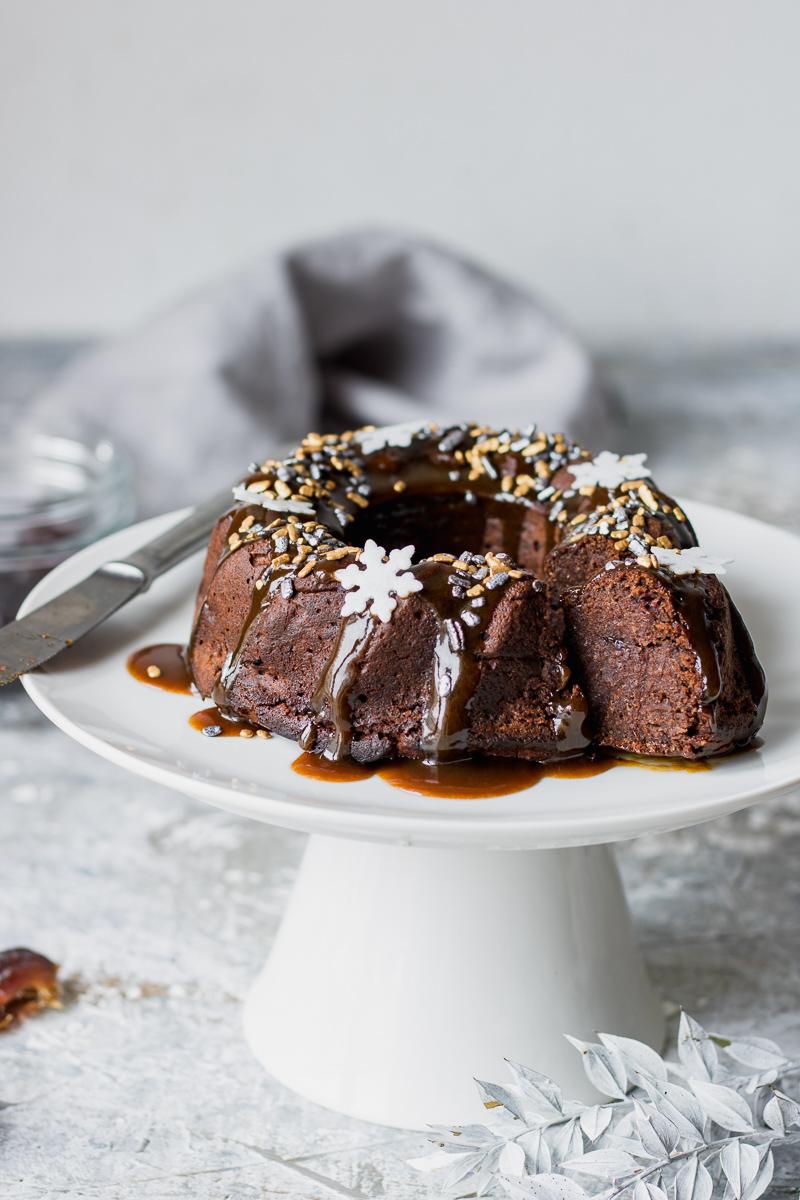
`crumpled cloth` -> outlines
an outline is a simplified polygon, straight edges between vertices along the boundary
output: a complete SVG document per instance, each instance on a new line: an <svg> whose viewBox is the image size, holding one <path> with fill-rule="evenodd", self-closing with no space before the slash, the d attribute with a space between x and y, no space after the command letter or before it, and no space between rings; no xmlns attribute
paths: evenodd
<svg viewBox="0 0 800 1200"><path fill-rule="evenodd" d="M133 458L140 514L147 515L202 499L241 478L251 460L272 456L297 442L308 432L427 419L445 423L471 419L496 427L536 424L592 442L602 433L604 411L587 353L573 336L530 293L452 251L417 238L386 232L360 231L314 241L287 252L267 255L246 269L200 291L142 327L91 352L71 366L37 400L29 415L39 426L63 423L65 417L100 424Z"/></svg>

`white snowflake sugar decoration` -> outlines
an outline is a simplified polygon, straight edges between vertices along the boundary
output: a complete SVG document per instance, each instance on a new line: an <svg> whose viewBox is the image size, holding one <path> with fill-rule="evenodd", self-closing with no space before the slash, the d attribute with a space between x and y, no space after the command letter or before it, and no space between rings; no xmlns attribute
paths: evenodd
<svg viewBox="0 0 800 1200"><path fill-rule="evenodd" d="M427 432L431 429L430 423L415 421L386 426L358 433L357 438L362 450L366 454L372 454L387 447L400 448L409 447L416 433Z"/></svg>
<svg viewBox="0 0 800 1200"><path fill-rule="evenodd" d="M647 457L644 453L620 456L610 451L603 451L591 461L569 464L569 469L573 476L576 488L587 486L598 486L610 489L616 488L625 481L648 477L652 474L644 464Z"/></svg>
<svg viewBox="0 0 800 1200"><path fill-rule="evenodd" d="M682 550L660 547L653 545L648 552L655 556L660 566L666 567L678 576L696 574L722 575L726 573L726 567L734 560L712 557L699 547L693 547Z"/></svg>
<svg viewBox="0 0 800 1200"><path fill-rule="evenodd" d="M403 598L422 589L423 585L409 570L415 547L410 545L400 549L394 549L387 556L385 550L369 538L365 544L359 560L335 572L335 577L348 592L341 611L342 617L365 612L369 605L372 616L384 622L389 621L396 606L398 597Z"/></svg>
<svg viewBox="0 0 800 1200"><path fill-rule="evenodd" d="M276 497L272 498L266 496L261 492L254 492L242 485L238 485L232 489L235 500L247 504L258 505L274 512L285 512L311 516L315 515L315 510L312 504L307 501L299 499L284 499Z"/></svg>

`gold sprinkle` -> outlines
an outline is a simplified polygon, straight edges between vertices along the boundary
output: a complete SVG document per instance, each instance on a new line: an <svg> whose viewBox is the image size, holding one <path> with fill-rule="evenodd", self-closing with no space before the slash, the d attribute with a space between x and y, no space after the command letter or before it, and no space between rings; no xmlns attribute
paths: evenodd
<svg viewBox="0 0 800 1200"><path fill-rule="evenodd" d="M284 553L275 557L272 562L272 566L276 567L290 562L290 556L288 553Z"/></svg>
<svg viewBox="0 0 800 1200"><path fill-rule="evenodd" d="M580 495L587 496L592 496L595 490L595 485L587 485L579 488L578 490Z"/></svg>
<svg viewBox="0 0 800 1200"><path fill-rule="evenodd" d="M278 496L284 499L290 498L292 494L291 489L283 480L277 480L274 486L274 489Z"/></svg>
<svg viewBox="0 0 800 1200"><path fill-rule="evenodd" d="M483 593L484 589L482 584L477 584L470 588L466 592L466 596L470 598L479 596Z"/></svg>
<svg viewBox="0 0 800 1200"><path fill-rule="evenodd" d="M299 495L307 497L313 497L314 493L314 488L309 484L307 483L300 486L298 490Z"/></svg>
<svg viewBox="0 0 800 1200"><path fill-rule="evenodd" d="M253 493L262 493L268 490L268 482L264 480L256 481L249 484L246 490Z"/></svg>
<svg viewBox="0 0 800 1200"><path fill-rule="evenodd" d="M511 579L519 579L523 578L523 571L516 569L509 569L508 573Z"/></svg>
<svg viewBox="0 0 800 1200"><path fill-rule="evenodd" d="M663 535L656 538L656 544L661 547L667 549L673 548L671 540L667 536Z"/></svg>
<svg viewBox="0 0 800 1200"><path fill-rule="evenodd" d="M354 492L347 492L346 497L361 508L365 508L369 506L369 501L358 493Z"/></svg>
<svg viewBox="0 0 800 1200"><path fill-rule="evenodd" d="M244 728L239 731L239 736L243 738L253 738L255 735L255 731L249 728Z"/></svg>
<svg viewBox="0 0 800 1200"><path fill-rule="evenodd" d="M271 737L270 731L263 729L258 729L256 732L256 736L263 739L267 739Z"/></svg>
<svg viewBox="0 0 800 1200"><path fill-rule="evenodd" d="M239 531L240 533L248 531L253 525L255 521L253 514L248 514L241 523L239 527Z"/></svg>
<svg viewBox="0 0 800 1200"><path fill-rule="evenodd" d="M548 465L544 460L540 459L535 462L534 469L540 479L548 479L551 473Z"/></svg>
<svg viewBox="0 0 800 1200"><path fill-rule="evenodd" d="M447 563L452 563L456 560L453 555L445 553L438 553L431 556L431 561Z"/></svg>
<svg viewBox="0 0 800 1200"><path fill-rule="evenodd" d="M405 491L407 486L405 481L399 478L393 485L393 490L398 493Z"/></svg>
<svg viewBox="0 0 800 1200"><path fill-rule="evenodd" d="M658 503L650 488L645 484L642 485L639 489L639 494L640 498L647 508L652 512L656 512L658 509Z"/></svg>
<svg viewBox="0 0 800 1200"><path fill-rule="evenodd" d="M256 590L262 590L265 586L265 581L262 579L258 579L255 583Z"/></svg>
<svg viewBox="0 0 800 1200"><path fill-rule="evenodd" d="M510 475L504 475L501 480L501 490L504 492L510 492L514 484L514 477Z"/></svg>
<svg viewBox="0 0 800 1200"><path fill-rule="evenodd" d="M347 547L340 547L328 552L325 556L326 559L330 561L335 561L347 556L351 551L351 549Z"/></svg>
<svg viewBox="0 0 800 1200"><path fill-rule="evenodd" d="M683 522L687 521L685 515L678 505L674 505L673 512L675 516L679 521Z"/></svg>
<svg viewBox="0 0 800 1200"><path fill-rule="evenodd" d="M302 579L310 574L317 562L316 556L309 559L301 569L297 572L296 579Z"/></svg>
<svg viewBox="0 0 800 1200"><path fill-rule="evenodd" d="M154 679L160 677L162 673L160 668L156 664L151 664L147 666L146 671L147 676Z"/></svg>

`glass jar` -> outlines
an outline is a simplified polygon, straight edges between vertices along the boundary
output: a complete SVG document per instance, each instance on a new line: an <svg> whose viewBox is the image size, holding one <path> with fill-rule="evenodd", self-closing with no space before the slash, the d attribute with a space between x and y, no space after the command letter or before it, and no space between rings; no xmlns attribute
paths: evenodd
<svg viewBox="0 0 800 1200"><path fill-rule="evenodd" d="M85 427L65 433L44 433L22 428L9 431L0 441L0 626L12 620L26 594L55 565L99 538L131 522L135 509L132 474L127 458L101 432Z"/></svg>

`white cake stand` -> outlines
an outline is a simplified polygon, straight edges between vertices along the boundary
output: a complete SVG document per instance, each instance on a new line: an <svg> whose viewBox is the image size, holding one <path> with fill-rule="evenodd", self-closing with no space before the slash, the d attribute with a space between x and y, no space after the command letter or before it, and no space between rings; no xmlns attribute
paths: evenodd
<svg viewBox="0 0 800 1200"><path fill-rule="evenodd" d="M450 801L396 790L377 777L351 784L319 783L290 770L298 748L286 740L203 739L186 724L198 700L143 687L125 672L128 652L147 643L186 640L200 567L199 556L172 571L85 641L24 681L31 698L54 723L82 744L137 774L241 815L312 834L294 891L271 955L245 1006L246 1037L264 1066L295 1091L347 1114L402 1127L472 1119L480 1112L471 1077L504 1078L504 1054L546 1071L577 1097L587 1088L577 1057L560 1035L612 1031L659 1044L663 1033L662 1011L644 972L610 843L697 823L787 791L800 780L800 648L796 634L800 542L782 531L708 506L687 504L704 545L736 560L728 581L751 629L769 677L771 696L763 747L696 773L619 767L587 780L548 779L528 791L480 801ZM178 513L148 521L106 539L60 566L35 589L23 608L27 612L108 559L120 558L179 518Z"/></svg>

